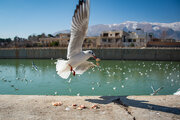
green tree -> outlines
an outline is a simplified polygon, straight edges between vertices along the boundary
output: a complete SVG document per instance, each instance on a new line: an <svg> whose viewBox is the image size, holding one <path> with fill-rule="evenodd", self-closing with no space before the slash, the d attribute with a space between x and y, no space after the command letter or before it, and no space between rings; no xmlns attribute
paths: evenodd
<svg viewBox="0 0 180 120"><path fill-rule="evenodd" d="M57 41L53 41L50 45L50 46L54 46L55 47L59 46L59 42Z"/></svg>
<svg viewBox="0 0 180 120"><path fill-rule="evenodd" d="M135 47L134 43L132 43L131 42L130 47Z"/></svg>
<svg viewBox="0 0 180 120"><path fill-rule="evenodd" d="M48 37L55 37L51 34L48 34Z"/></svg>
<svg viewBox="0 0 180 120"><path fill-rule="evenodd" d="M21 40L20 37L16 36L15 35L14 40L16 42Z"/></svg>

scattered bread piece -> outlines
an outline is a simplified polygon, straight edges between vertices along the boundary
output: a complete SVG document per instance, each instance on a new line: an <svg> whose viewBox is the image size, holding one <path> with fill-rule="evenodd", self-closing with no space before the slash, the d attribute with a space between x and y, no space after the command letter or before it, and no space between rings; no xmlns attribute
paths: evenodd
<svg viewBox="0 0 180 120"><path fill-rule="evenodd" d="M94 105L90 108L94 109L98 109L100 107L98 105Z"/></svg>
<svg viewBox="0 0 180 120"><path fill-rule="evenodd" d="M97 62L101 61L98 57L96 60Z"/></svg>
<svg viewBox="0 0 180 120"><path fill-rule="evenodd" d="M100 65L97 61L96 64L98 67Z"/></svg>
<svg viewBox="0 0 180 120"><path fill-rule="evenodd" d="M73 107L76 107L78 105L76 104L72 104Z"/></svg>
<svg viewBox="0 0 180 120"><path fill-rule="evenodd" d="M77 105L78 104L72 104L72 108L75 109L76 109Z"/></svg>
<svg viewBox="0 0 180 120"><path fill-rule="evenodd" d="M61 106L63 104L60 102L56 102L51 104L54 106Z"/></svg>
<svg viewBox="0 0 180 120"><path fill-rule="evenodd" d="M83 109L87 108L83 105L81 105L79 106Z"/></svg>
<svg viewBox="0 0 180 120"><path fill-rule="evenodd" d="M82 110L82 108L80 107L77 108L78 110Z"/></svg>

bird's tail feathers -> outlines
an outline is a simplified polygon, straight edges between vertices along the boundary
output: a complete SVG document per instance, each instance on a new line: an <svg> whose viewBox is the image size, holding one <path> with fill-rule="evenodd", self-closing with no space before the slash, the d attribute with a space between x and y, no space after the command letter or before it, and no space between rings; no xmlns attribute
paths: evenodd
<svg viewBox="0 0 180 120"><path fill-rule="evenodd" d="M56 65L56 70L58 75L64 79L68 79L69 75L70 77L71 72L66 60L57 60Z"/></svg>

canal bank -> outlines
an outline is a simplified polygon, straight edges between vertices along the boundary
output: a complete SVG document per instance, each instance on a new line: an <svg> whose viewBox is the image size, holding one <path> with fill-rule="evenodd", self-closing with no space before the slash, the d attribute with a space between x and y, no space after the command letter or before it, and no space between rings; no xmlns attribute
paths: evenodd
<svg viewBox="0 0 180 120"><path fill-rule="evenodd" d="M103 60L139 60L158 61L180 61L180 48L105 48L101 49L91 49L96 53L96 57L97 56ZM0 59L49 59L53 58L54 59L61 58L66 59L67 51L66 49L58 48L0 48Z"/></svg>
<svg viewBox="0 0 180 120"><path fill-rule="evenodd" d="M171 95L165 96L125 96L115 97L111 96L107 97L103 96L49 96L33 96L11 95L0 95L0 120L45 120L70 120L68 119L79 120L83 119L86 120L153 120L157 119L160 120L176 120L180 119L180 96L175 96ZM86 108L82 110L74 109L71 104L84 105ZM62 106L53 106L51 102L62 102ZM97 109L92 109L91 107L96 104L99 108Z"/></svg>

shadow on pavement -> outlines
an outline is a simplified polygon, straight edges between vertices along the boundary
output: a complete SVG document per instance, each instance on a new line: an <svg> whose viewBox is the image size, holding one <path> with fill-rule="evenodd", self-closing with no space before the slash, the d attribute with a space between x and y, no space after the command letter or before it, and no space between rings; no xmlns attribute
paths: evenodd
<svg viewBox="0 0 180 120"><path fill-rule="evenodd" d="M111 96L101 96L100 99L86 99L86 101L93 103L101 104L105 104L114 103L125 106L126 107L135 107L139 108L146 109L154 111L159 111L169 113L180 115L180 108L171 107L156 105L148 103L145 103L149 101L142 101L130 99L127 98L127 96L121 96L119 97L115 96L117 97L113 96L115 97Z"/></svg>

